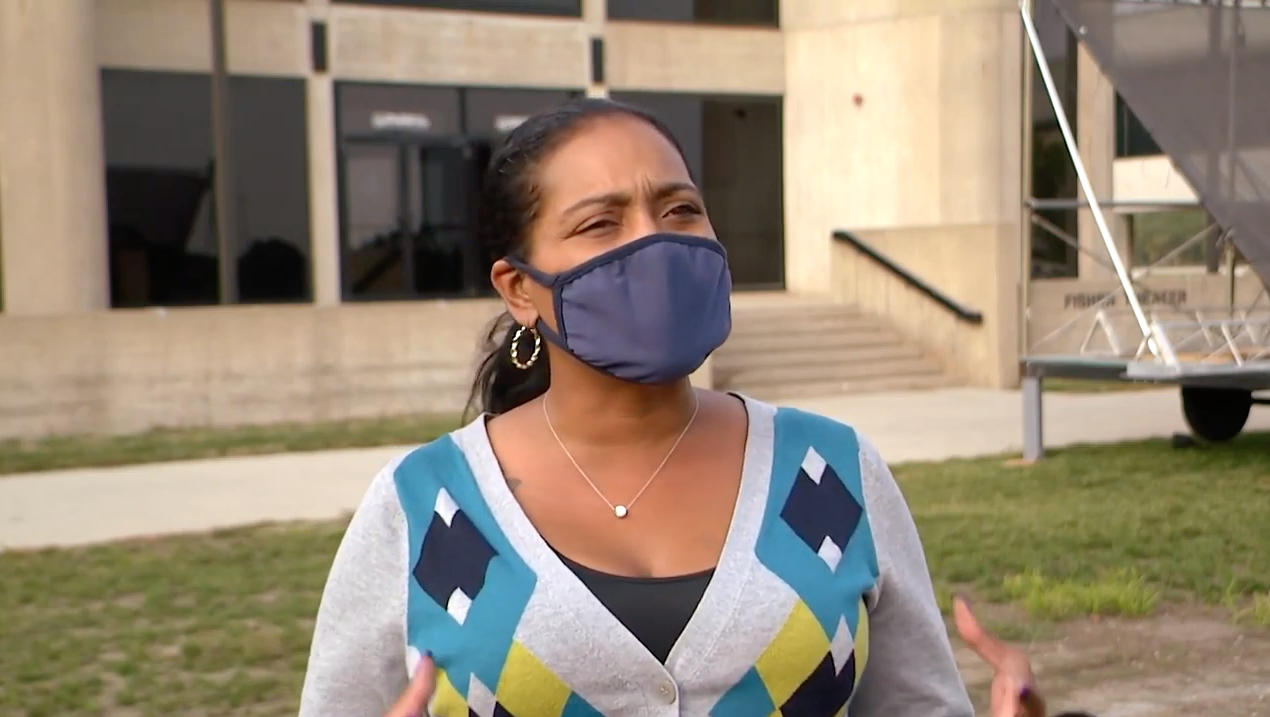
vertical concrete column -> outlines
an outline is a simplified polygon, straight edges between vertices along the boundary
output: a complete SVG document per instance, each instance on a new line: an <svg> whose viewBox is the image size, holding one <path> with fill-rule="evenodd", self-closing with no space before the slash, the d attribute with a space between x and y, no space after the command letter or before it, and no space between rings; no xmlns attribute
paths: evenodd
<svg viewBox="0 0 1270 717"><path fill-rule="evenodd" d="M840 0L785 0L780 7L785 50L784 147L786 248L786 284L792 292L826 295L881 317L939 359L949 373L972 384L995 387L1017 385L1022 147L1022 33L1015 0L977 0L962 2L844 2ZM840 228L956 301L983 314L983 323L972 323L945 309L851 247L830 237Z"/></svg>
<svg viewBox="0 0 1270 717"><path fill-rule="evenodd" d="M306 79L307 107L310 229L310 260L314 301L319 306L337 305L342 301L338 194L334 82L329 72L318 73L310 72ZM329 26L329 0L308 0L311 22L328 22L327 38L335 29Z"/></svg>
<svg viewBox="0 0 1270 717"><path fill-rule="evenodd" d="M1077 105L1073 112L1076 129L1078 147L1098 200L1113 200L1113 174L1115 154L1115 89L1082 43L1077 50ZM1078 211L1078 239L1081 249L1078 267L1080 279L1113 280L1115 272L1104 264L1109 257L1092 212L1086 209ZM1121 256L1126 257L1128 237L1128 223L1124 216L1104 207L1104 214ZM1079 197L1087 199L1081 191Z"/></svg>
<svg viewBox="0 0 1270 717"><path fill-rule="evenodd" d="M4 312L12 314L61 314L109 308L109 277L100 83L93 0L0 0L0 268L3 272Z"/></svg>

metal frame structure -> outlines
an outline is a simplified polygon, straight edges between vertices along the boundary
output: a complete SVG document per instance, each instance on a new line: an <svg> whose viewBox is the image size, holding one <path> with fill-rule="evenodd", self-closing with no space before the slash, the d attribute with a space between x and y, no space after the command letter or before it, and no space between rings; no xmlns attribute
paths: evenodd
<svg viewBox="0 0 1270 717"><path fill-rule="evenodd" d="M1227 255L1226 270L1230 284L1227 306L1188 310L1144 307L1138 295L1153 272L1196 243L1210 238L1221 229L1212 224L1140 272L1132 271L1112 236L1104 210L1160 210L1198 205L1193 202L1118 203L1100 200L1094 190L1032 16L1032 0L1020 0L1019 11L1027 42L1025 49L1036 65L1085 201L1031 199L1025 202L1021 232L1023 263L1022 297L1024 304L1022 334L1024 460L1037 461L1043 456L1042 390L1044 377L1157 382L1193 387L1227 388L1250 392L1270 388L1270 301L1264 283L1258 296L1246 306L1237 306L1235 250L1229 233L1220 233L1215 245ZM1058 329L1032 343L1027 319L1031 312L1031 227L1035 225L1115 272L1117 287ZM1088 209L1109 259L1092 254L1079 241L1036 213L1048 209ZM1078 352L1043 353L1045 343L1080 327L1085 332ZM1215 4L1239 9L1243 5L1265 7L1267 0L1135 0L1144 3ZM1031 117L1025 118L1025 153L1031 153ZM1129 317L1110 306L1122 294L1127 301ZM1030 160L1024 168L1025 195L1031 195ZM1025 71L1025 92L1030 98L1032 73ZM1235 72L1231 65L1232 91Z"/></svg>

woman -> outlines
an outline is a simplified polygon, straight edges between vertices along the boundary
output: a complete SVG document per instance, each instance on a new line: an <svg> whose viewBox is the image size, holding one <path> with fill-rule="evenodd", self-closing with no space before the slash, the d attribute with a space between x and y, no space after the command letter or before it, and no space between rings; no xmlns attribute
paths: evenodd
<svg viewBox="0 0 1270 717"><path fill-rule="evenodd" d="M375 478L338 551L318 613L301 717L495 717L559 717L659 715L754 717L964 717L973 712L958 673L912 518L885 463L868 441L840 422L735 396L694 389L687 379L729 334L731 285L727 262L677 142L656 118L612 101L587 99L529 118L493 156L483 196L482 238L497 260L490 276L508 311L490 334L493 349L481 364L473 395L483 414L470 425L394 460ZM960 602L956 620L964 639L994 668L993 716L1042 715L1026 656L985 634Z"/></svg>

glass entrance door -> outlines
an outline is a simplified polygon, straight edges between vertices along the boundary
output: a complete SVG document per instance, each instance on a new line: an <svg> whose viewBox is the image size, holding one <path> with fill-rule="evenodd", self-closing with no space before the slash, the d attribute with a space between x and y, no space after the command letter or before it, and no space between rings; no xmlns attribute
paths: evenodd
<svg viewBox="0 0 1270 717"><path fill-rule="evenodd" d="M465 138L445 139L379 136L346 140L341 152L341 178L343 253L342 272L346 300L384 300L488 295L491 291L488 279L490 264L481 254L475 230L475 212L480 179L489 160L489 147L483 143Z"/></svg>

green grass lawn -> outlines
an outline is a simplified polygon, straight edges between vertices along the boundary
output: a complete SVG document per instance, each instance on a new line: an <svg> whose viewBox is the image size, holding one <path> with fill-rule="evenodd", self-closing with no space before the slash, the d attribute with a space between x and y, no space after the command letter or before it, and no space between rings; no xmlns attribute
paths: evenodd
<svg viewBox="0 0 1270 717"><path fill-rule="evenodd" d="M168 717L172 714L278 717L294 714L314 615L325 575L343 527L339 523L266 527L69 550L0 554L0 717ZM1037 622L1090 614L1142 615L1176 603L1205 603L1228 608L1233 619L1270 625L1270 517L1270 436L1250 435L1222 448L1175 450L1163 442L1062 450L1035 467L1021 467L996 459L905 465L895 469L917 519L940 594L967 588L981 602L1014 603Z"/></svg>
<svg viewBox="0 0 1270 717"><path fill-rule="evenodd" d="M458 426L455 416L421 416L391 417L308 424L284 424L230 428L162 430L127 436L71 436L28 441L0 441L0 475L88 467L114 466L241 455L258 455L291 452L417 444L426 442Z"/></svg>
<svg viewBox="0 0 1270 717"><path fill-rule="evenodd" d="M1177 387L1173 385L1144 381L1087 380L1064 378L1046 378L1043 383L1044 391L1064 393L1081 394L1170 389L1177 391Z"/></svg>

